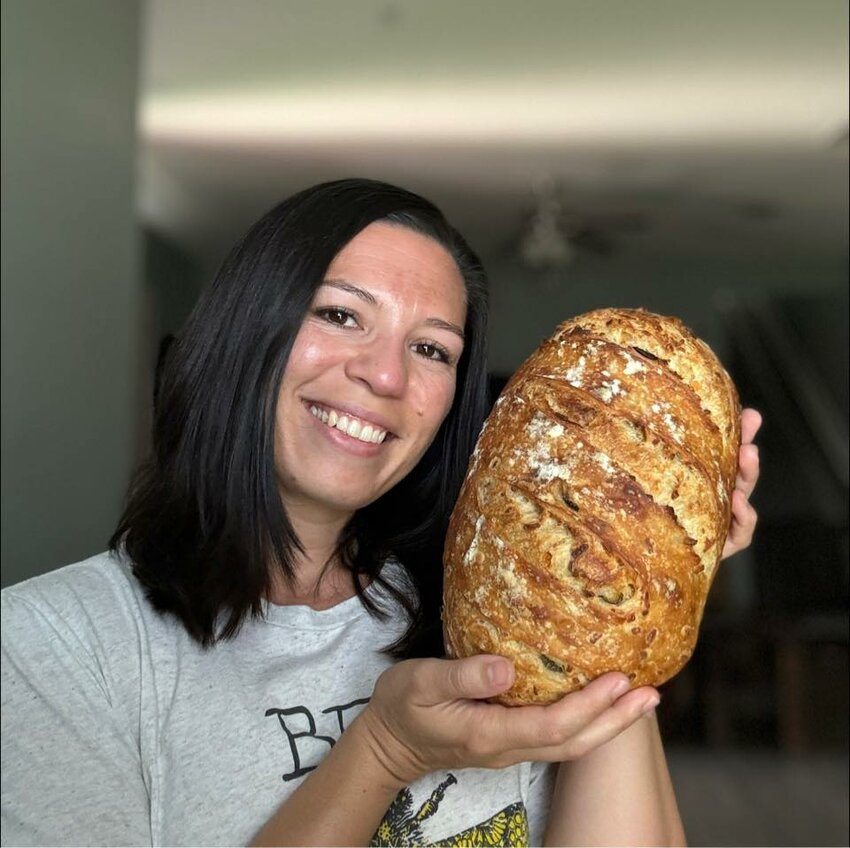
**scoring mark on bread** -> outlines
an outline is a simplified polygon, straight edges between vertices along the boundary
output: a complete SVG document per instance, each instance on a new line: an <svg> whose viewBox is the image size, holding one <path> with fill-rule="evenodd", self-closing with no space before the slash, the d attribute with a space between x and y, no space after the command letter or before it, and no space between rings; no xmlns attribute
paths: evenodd
<svg viewBox="0 0 850 848"><path fill-rule="evenodd" d="M668 361L656 355L645 349L635 345L631 345L631 350L635 351L640 356L650 361L657 362L662 362L666 363Z"/></svg>
<svg viewBox="0 0 850 848"><path fill-rule="evenodd" d="M656 435L650 442L645 425L628 416L600 417L592 405L573 395L578 393L567 390L566 395L551 400L549 391L542 394L549 408L536 411L528 427L529 435L538 437L533 450L527 453L528 464L540 482L555 481L553 494L574 513L581 509L581 500L566 483L575 474L575 464L583 459L575 456L575 445L581 445L585 457L592 457L612 483L606 487L606 505L625 514L641 515L645 508L642 503L648 499L669 514L671 518L684 532L705 566L713 560L718 528L706 526L701 516L713 514L722 502L708 472L692 454L674 441L681 437L680 430L673 431L672 422L670 440ZM563 423L564 439L543 439L552 423L546 416L555 413ZM618 465L614 464L608 454L596 449L595 443L604 443L615 449ZM668 418L665 402L656 402L653 406ZM646 461L648 452L653 461Z"/></svg>
<svg viewBox="0 0 850 848"><path fill-rule="evenodd" d="M581 368L581 381L571 380L565 375L572 372L553 373L536 371L535 376L554 380L580 390L609 404L626 394L617 375L610 373L617 368L621 375L640 375L641 381L645 376L666 386L662 392L690 405L706 427L714 431L721 440L731 432L725 411L726 405L722 387L724 376L709 368L697 373L691 369L688 354L700 342L683 327L684 335L665 337L666 342L659 344L640 327L618 325L603 329L591 320L586 326L565 326L560 342L570 341L570 345L585 361ZM633 344L634 335L641 337L642 344ZM593 356L594 362L586 361Z"/></svg>
<svg viewBox="0 0 850 848"><path fill-rule="evenodd" d="M539 553L532 563L523 552L520 537L512 534L504 539L492 536L492 530L481 520L476 521L471 548L475 561L480 556L492 561L491 581L478 584L470 601L486 618L490 609L510 609L515 629L526 619L534 631L540 627L532 621L541 622L550 633L557 631L561 639L565 638L564 625L571 631L583 615L592 615L593 606L582 606L577 599L581 597L593 600L601 615L634 607L643 601L645 593L637 591L638 576L620 557L605 548L598 540L588 539L586 530L579 525L571 526L563 517L552 514L551 505L539 501L528 493L503 481L493 481L490 487L498 485L500 495L492 495L511 507L515 516L513 526L521 533L534 532L534 550ZM553 621L549 612L560 605L568 618ZM505 513L500 525L510 527L510 520ZM504 514L490 504L495 514Z"/></svg>
<svg viewBox="0 0 850 848"><path fill-rule="evenodd" d="M636 594L635 576L624 560L601 545L598 551L592 549L580 524L571 525L561 517L549 513L548 506L515 487L509 486L506 490L507 496L515 506L520 524L533 531L548 573L564 584L571 585L585 597L595 598L607 605L618 606L625 604Z"/></svg>
<svg viewBox="0 0 850 848"><path fill-rule="evenodd" d="M560 329L557 338L564 339L576 336L584 339L599 338L628 350L633 351L651 366L659 364L662 371L675 377L682 387L697 403L705 418L705 423L727 438L733 435L737 425L728 417L728 376L704 342L698 338L680 321L667 319L661 320L650 313L622 315L614 322L600 322L593 314L581 317L579 326L567 321Z"/></svg>

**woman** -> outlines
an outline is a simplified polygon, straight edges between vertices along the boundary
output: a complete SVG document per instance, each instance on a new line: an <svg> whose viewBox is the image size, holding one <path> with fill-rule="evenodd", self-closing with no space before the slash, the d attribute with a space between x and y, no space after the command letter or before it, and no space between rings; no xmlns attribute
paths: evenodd
<svg viewBox="0 0 850 848"><path fill-rule="evenodd" d="M441 539L485 410L485 280L477 257L430 203L401 189L370 181L344 180L307 189L266 214L233 250L168 356L158 394L153 457L137 478L108 553L13 587L3 593L3 840L13 844L328 844L515 844L547 842L681 842L683 836L652 710L659 696L647 687L631 691L624 676L612 672L550 707L509 709L482 701L510 686L513 670L505 659L482 656L453 662L439 657L439 579ZM756 519L746 500L758 473L750 446L743 453L729 552L747 545ZM563 763L548 813L551 769L532 763ZM754 412L744 419L749 443L758 424Z"/></svg>

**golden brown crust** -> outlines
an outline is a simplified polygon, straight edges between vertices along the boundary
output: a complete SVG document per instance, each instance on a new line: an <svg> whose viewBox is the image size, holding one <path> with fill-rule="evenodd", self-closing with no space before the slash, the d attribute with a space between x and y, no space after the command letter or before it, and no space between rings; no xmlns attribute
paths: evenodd
<svg viewBox="0 0 850 848"><path fill-rule="evenodd" d="M710 349L677 320L640 310L604 309L565 322L526 361L508 383L485 424L450 523L445 552L444 629L448 654L461 657L479 653L499 653L515 661L516 684L498 700L505 704L549 703L607 671L625 671L635 685L658 685L676 674L692 654L706 599L729 527L740 437L740 405L733 383Z"/></svg>

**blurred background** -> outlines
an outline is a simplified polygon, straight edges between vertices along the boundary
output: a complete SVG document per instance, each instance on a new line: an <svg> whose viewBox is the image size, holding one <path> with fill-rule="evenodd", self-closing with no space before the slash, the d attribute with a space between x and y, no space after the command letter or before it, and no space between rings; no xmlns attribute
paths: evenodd
<svg viewBox="0 0 850 848"><path fill-rule="evenodd" d="M395 181L434 200L480 252L492 281L491 369L494 391L559 321L597 306L641 306L680 317L713 346L736 380L744 402L763 411L762 478L754 498L761 519L753 547L724 565L712 592L697 652L685 670L665 687L660 714L691 845L847 845L848 805L848 16L841 0L594 0L2 0L2 581L7 585L105 549L132 469L147 448L153 372L160 340L179 328L231 245L260 214L293 191L323 180L356 175Z"/></svg>

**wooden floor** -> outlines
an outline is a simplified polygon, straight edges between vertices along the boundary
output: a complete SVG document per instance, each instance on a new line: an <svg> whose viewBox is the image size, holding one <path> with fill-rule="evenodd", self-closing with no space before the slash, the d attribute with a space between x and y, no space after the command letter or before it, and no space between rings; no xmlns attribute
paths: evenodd
<svg viewBox="0 0 850 848"><path fill-rule="evenodd" d="M668 750L668 756L689 846L848 846L848 757L846 753L791 756L768 750L716 752L703 749L673 748Z"/></svg>

